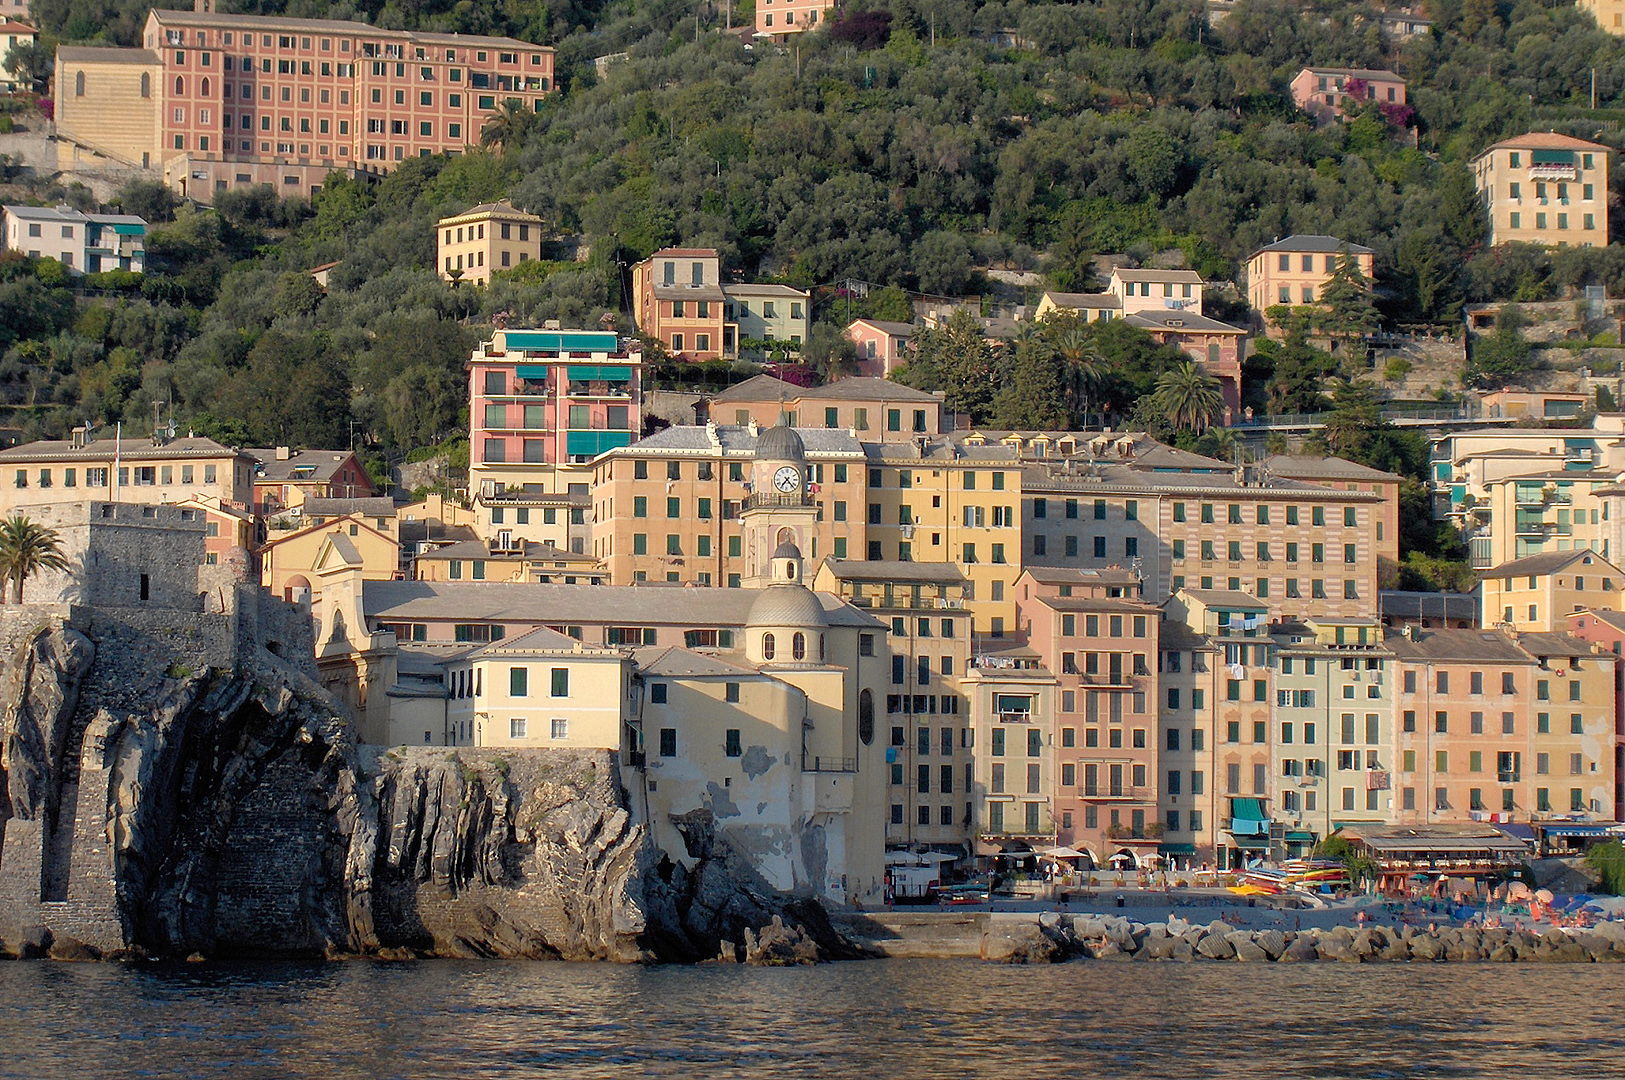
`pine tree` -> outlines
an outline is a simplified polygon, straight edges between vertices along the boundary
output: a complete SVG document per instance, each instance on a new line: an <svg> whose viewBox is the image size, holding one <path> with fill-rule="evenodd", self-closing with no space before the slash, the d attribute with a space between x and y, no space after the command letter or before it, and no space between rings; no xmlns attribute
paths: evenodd
<svg viewBox="0 0 1625 1080"><path fill-rule="evenodd" d="M1324 307L1316 320L1321 331L1334 339L1354 340L1372 332L1379 326L1380 318L1371 297L1371 284L1359 267L1358 262L1346 246L1338 257L1332 275L1322 289L1320 300Z"/></svg>

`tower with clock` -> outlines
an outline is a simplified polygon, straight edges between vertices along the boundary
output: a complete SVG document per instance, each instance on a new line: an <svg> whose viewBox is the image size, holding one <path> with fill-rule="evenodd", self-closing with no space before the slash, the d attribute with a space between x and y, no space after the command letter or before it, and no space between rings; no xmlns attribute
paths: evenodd
<svg viewBox="0 0 1625 1080"><path fill-rule="evenodd" d="M813 557L817 509L808 487L808 471L804 442L782 415L778 424L758 434L751 471L751 488L740 514L747 565L744 583L758 586L768 584L778 574L791 574L798 581L805 567L773 567L772 553L788 542L806 557Z"/></svg>

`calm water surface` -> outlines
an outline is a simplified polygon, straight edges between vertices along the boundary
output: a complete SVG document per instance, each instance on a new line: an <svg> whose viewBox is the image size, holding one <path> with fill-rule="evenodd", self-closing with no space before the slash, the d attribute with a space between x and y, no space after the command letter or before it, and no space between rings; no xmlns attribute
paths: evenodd
<svg viewBox="0 0 1625 1080"><path fill-rule="evenodd" d="M441 962L413 964L241 965L148 968L30 963L0 964L0 1077L245 1077L402 1078L558 1076L575 1077L947 1077L1568 1077L1625 1077L1625 1041L1618 1026L1625 971L1621 966L1287 966L1076 963L1044 968L1007 968L966 961L886 961L783 971L724 967L639 969L598 965Z"/></svg>

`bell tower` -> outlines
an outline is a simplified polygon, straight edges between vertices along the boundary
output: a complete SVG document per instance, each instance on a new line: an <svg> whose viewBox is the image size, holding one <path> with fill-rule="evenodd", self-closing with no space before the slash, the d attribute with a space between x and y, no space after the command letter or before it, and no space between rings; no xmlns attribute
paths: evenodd
<svg viewBox="0 0 1625 1080"><path fill-rule="evenodd" d="M742 582L756 588L770 583L786 572L794 573L798 584L803 571L799 554L813 552L817 508L810 494L804 442L782 415L778 424L759 434L751 469L751 488L740 514L747 562ZM787 544L799 553L793 567L773 555Z"/></svg>

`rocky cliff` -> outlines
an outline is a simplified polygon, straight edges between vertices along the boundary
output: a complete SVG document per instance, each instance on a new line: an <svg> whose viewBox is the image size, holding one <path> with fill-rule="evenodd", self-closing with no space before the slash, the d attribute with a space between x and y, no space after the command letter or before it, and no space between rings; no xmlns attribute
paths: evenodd
<svg viewBox="0 0 1625 1080"><path fill-rule="evenodd" d="M714 834L704 816L680 823L689 849L677 861L655 846L622 788L613 752L357 748L339 705L318 685L296 642L265 649L242 624L189 626L190 634L135 613L33 614L12 608L0 623L6 657L0 685L0 933L12 955L42 950L53 936L70 953L136 952L157 955L367 954L632 960L707 960L749 942L753 956L788 958L853 955L817 905L777 896ZM216 632L237 639L222 652Z"/></svg>

